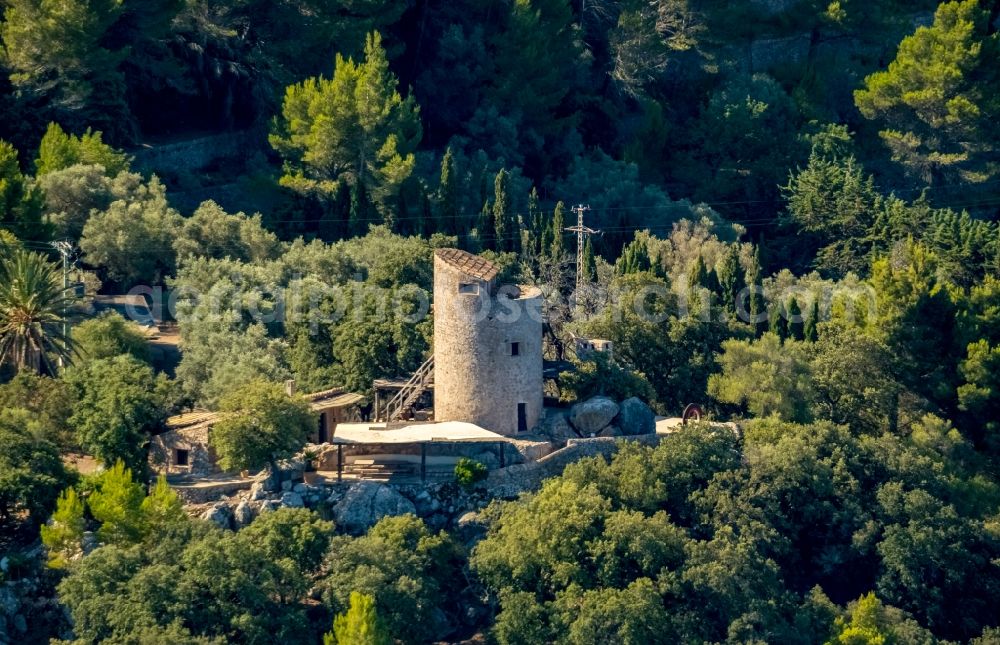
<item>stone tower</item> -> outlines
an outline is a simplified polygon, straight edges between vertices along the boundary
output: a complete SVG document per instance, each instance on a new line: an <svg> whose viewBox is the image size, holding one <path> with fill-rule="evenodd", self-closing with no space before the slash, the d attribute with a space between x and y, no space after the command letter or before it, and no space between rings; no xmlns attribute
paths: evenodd
<svg viewBox="0 0 1000 645"><path fill-rule="evenodd" d="M501 434L511 436L531 430L541 420L543 403L542 314L542 293L537 287L497 285L498 267L487 260L458 249L439 249L434 254L434 415L436 421L466 421Z"/></svg>

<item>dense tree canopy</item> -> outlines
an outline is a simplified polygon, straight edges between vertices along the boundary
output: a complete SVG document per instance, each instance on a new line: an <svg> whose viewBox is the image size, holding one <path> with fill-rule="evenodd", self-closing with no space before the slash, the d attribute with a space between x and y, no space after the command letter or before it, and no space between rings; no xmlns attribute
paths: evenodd
<svg viewBox="0 0 1000 645"><path fill-rule="evenodd" d="M31 629L0 640L132 643L319 642L678 643L989 643L997 640L1000 419L1000 161L1000 2L980 0L786 0L779 2L692 0L339 1L7 0L0 23L0 541L5 599L14 592ZM170 414L195 407L219 413L209 441L222 469L255 469L300 452L317 421L306 400L283 390L288 379L303 393L338 388L369 395L377 379L408 377L433 350L433 256L442 247L461 247L499 265L498 282L541 286L545 295L544 358L562 372L545 383L546 406L568 406L595 395L642 398L667 418L700 409L702 423L662 423L673 432L643 439L590 437L537 467L551 476L517 499L488 499L537 466L518 464L468 490L453 482L399 488L421 516L386 517L359 536L329 522L340 495L301 494L309 508L283 508L258 485L230 531L198 518L164 479L147 478L148 444ZM93 315L95 300L139 286L160 322L156 351L179 359L148 362L149 339L118 315ZM96 458L102 470L77 480L62 462L88 464L80 452ZM611 341L609 353L575 353L579 337ZM590 229L576 267L576 214ZM578 451L614 455L580 459L556 473ZM55 241L67 254L66 292ZM226 524L221 507L206 515Z"/></svg>
<svg viewBox="0 0 1000 645"><path fill-rule="evenodd" d="M316 418L304 400L290 396L283 391L282 386L262 381L253 381L242 387L234 390L220 400L220 410L223 416L212 428L211 443L217 454L222 467L228 469L243 469L258 468L282 458L289 457L304 444L306 437L316 426Z"/></svg>

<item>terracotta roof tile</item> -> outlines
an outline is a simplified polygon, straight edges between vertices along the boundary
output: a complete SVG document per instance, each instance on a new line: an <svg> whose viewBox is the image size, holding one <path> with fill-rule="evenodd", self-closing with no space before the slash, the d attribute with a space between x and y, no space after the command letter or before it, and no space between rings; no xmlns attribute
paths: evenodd
<svg viewBox="0 0 1000 645"><path fill-rule="evenodd" d="M435 255L450 266L459 270L471 277L487 281L493 280L499 272L499 267L488 260L462 250L450 248L436 250Z"/></svg>

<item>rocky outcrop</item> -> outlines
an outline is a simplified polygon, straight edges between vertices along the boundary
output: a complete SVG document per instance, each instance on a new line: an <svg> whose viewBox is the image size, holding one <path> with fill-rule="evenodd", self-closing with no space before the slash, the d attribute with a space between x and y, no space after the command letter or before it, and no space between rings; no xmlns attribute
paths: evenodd
<svg viewBox="0 0 1000 645"><path fill-rule="evenodd" d="M576 430L583 436L590 436L595 435L609 425L619 412L619 405L609 398L598 396L576 404L570 409L569 421Z"/></svg>
<svg viewBox="0 0 1000 645"><path fill-rule="evenodd" d="M363 481L352 485L344 496L333 508L333 518L338 527L349 533L360 533L375 525L383 517L407 514L416 514L416 506L395 489L385 484Z"/></svg>
<svg viewBox="0 0 1000 645"><path fill-rule="evenodd" d="M560 446L565 444L568 439L579 438L580 434L575 430L563 413L550 413L545 419L539 428L540 434L549 439Z"/></svg>
<svg viewBox="0 0 1000 645"><path fill-rule="evenodd" d="M228 529L232 528L233 512L229 505L223 502L221 502L211 506L201 515L201 519L211 522L222 528Z"/></svg>
<svg viewBox="0 0 1000 645"><path fill-rule="evenodd" d="M611 438L618 437L622 436L623 434L621 429L614 425L608 425L598 433L597 432L597 437Z"/></svg>
<svg viewBox="0 0 1000 645"><path fill-rule="evenodd" d="M256 515L253 508L248 501L244 500L237 505L233 511L233 521L236 528L242 528L250 524Z"/></svg>
<svg viewBox="0 0 1000 645"><path fill-rule="evenodd" d="M641 435L652 434L656 432L655 413L648 405L636 397L632 397L622 402L615 423L621 430L624 435Z"/></svg>

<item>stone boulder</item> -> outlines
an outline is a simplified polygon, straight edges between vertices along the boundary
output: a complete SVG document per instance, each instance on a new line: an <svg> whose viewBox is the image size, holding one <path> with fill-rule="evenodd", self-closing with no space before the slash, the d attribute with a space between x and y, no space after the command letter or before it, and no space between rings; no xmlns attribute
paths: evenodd
<svg viewBox="0 0 1000 645"><path fill-rule="evenodd" d="M350 487L345 495L332 509L333 518L337 526L350 533L362 533L385 517L407 514L416 514L416 509L413 503L404 497L395 489L387 485L375 482L358 482Z"/></svg>
<svg viewBox="0 0 1000 645"><path fill-rule="evenodd" d="M610 398L599 396L577 404L570 409L569 416L569 421L572 425L582 436L586 437L599 432L610 424L619 412L619 406Z"/></svg>
<svg viewBox="0 0 1000 645"><path fill-rule="evenodd" d="M555 443L564 444L568 439L575 438L579 438L580 434L576 431L567 419L565 414L559 413L554 413L547 417L542 423L540 427L540 433Z"/></svg>
<svg viewBox="0 0 1000 645"><path fill-rule="evenodd" d="M455 532L459 539L466 544L470 544L478 541L486 535L488 528L483 515L472 510L461 515L455 522Z"/></svg>
<svg viewBox="0 0 1000 645"><path fill-rule="evenodd" d="M267 493L277 492L280 488L280 476L267 467L254 477L254 482L251 487L251 495L256 499L263 499Z"/></svg>
<svg viewBox="0 0 1000 645"><path fill-rule="evenodd" d="M615 421L625 435L641 435L654 434L656 430L655 414L649 406L637 397L632 397L621 402L619 414Z"/></svg>
<svg viewBox="0 0 1000 645"><path fill-rule="evenodd" d="M288 491L284 493L281 498L280 503L281 507L294 508L302 508L306 505L300 493Z"/></svg>
<svg viewBox="0 0 1000 645"><path fill-rule="evenodd" d="M241 528L247 526L253 521L255 514L253 509L247 501L241 501L235 508L233 511L233 520L236 527Z"/></svg>
<svg viewBox="0 0 1000 645"><path fill-rule="evenodd" d="M441 504L438 499L425 489L421 491L415 496L413 500L416 510L418 516L423 517L427 517L435 513L440 510Z"/></svg>
<svg viewBox="0 0 1000 645"><path fill-rule="evenodd" d="M620 437L624 434L621 429L614 425L610 425L599 431L596 436L600 437L611 438L616 437Z"/></svg>
<svg viewBox="0 0 1000 645"><path fill-rule="evenodd" d="M209 521L214 523L220 527L226 529L232 528L232 512L228 505L224 503L220 503L214 505L208 509L201 515L201 519Z"/></svg>

